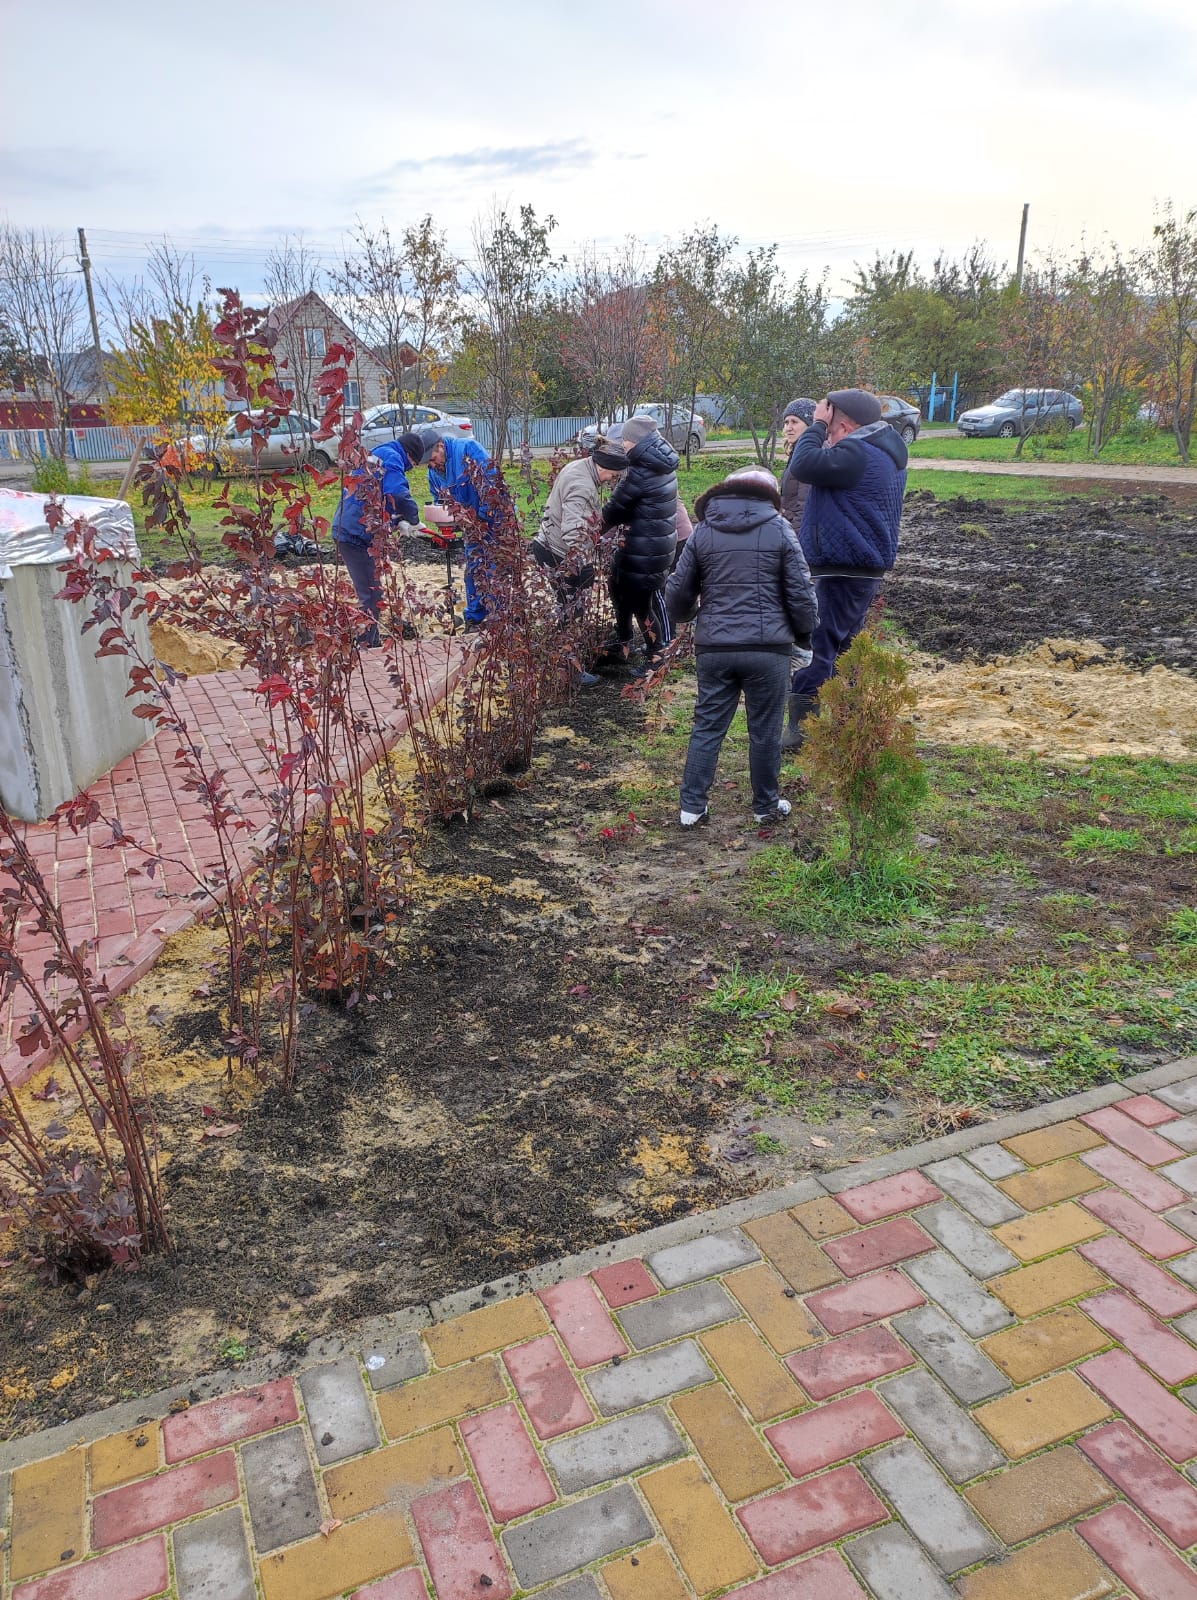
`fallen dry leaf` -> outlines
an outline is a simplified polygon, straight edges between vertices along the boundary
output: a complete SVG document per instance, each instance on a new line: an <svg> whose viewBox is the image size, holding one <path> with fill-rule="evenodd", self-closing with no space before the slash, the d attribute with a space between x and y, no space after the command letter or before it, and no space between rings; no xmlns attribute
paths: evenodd
<svg viewBox="0 0 1197 1600"><path fill-rule="evenodd" d="M826 1012L830 1015L843 1018L853 1018L859 1015L866 1007L866 1003L856 998L845 996L837 999L825 1007Z"/></svg>
<svg viewBox="0 0 1197 1600"><path fill-rule="evenodd" d="M230 1137L240 1131L241 1124L230 1122L216 1123L204 1128L202 1134L205 1139Z"/></svg>
<svg viewBox="0 0 1197 1600"><path fill-rule="evenodd" d="M812 1136L810 1142L814 1146L818 1148L826 1148L830 1147L831 1141L819 1136Z"/></svg>
<svg viewBox="0 0 1197 1600"><path fill-rule="evenodd" d="M320 1533L326 1538L330 1536L332 1532L343 1525L342 1519L330 1518L324 1520L320 1525Z"/></svg>
<svg viewBox="0 0 1197 1600"><path fill-rule="evenodd" d="M778 1002L781 1009L787 1012L792 1012L796 1010L800 1003L799 995L796 991L791 990L782 994Z"/></svg>

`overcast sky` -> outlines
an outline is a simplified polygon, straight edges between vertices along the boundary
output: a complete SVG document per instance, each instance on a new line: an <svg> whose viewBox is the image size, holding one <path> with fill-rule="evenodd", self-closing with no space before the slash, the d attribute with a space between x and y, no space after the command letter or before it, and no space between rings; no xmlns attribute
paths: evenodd
<svg viewBox="0 0 1197 1600"><path fill-rule="evenodd" d="M272 237L298 231L331 260L356 217L401 227L430 210L460 254L468 254L471 218L495 198L556 216L558 248L635 233L653 245L707 220L753 244L777 240L791 269L832 270L832 288L875 249L960 250L979 238L1012 262L1023 201L1031 202L1031 246L1063 248L1108 236L1132 246L1149 238L1155 202L1197 206L1197 4L1192 0L872 0L814 6L807 0L630 0L602 6L510 0L492 4L282 0L211 7L173 0L2 0L0 207L11 222L70 230L83 223L100 269L133 272L149 240L166 234L195 252L200 267L253 293Z"/></svg>

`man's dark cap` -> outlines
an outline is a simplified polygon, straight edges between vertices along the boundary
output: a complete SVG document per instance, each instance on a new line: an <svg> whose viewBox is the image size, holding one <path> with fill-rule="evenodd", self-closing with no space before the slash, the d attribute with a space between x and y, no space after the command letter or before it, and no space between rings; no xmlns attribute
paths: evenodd
<svg viewBox="0 0 1197 1600"><path fill-rule="evenodd" d="M827 396L827 402L837 410L842 412L859 425L866 426L881 420L881 402L876 395L857 388L830 392Z"/></svg>

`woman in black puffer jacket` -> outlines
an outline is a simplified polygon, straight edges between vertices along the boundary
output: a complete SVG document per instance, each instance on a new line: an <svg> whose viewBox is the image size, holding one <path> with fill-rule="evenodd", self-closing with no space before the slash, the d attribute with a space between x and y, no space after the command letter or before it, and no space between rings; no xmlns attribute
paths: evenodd
<svg viewBox="0 0 1197 1600"><path fill-rule="evenodd" d="M608 658L627 660L633 636L633 619L639 622L650 663L673 637L662 591L672 565L676 541L677 479L678 453L660 436L654 418L637 414L627 420L617 434L627 456L628 468L603 510L603 530L623 526L624 538L611 563L610 591L616 617L616 639L607 652ZM615 440L617 429L607 434L610 442Z"/></svg>
<svg viewBox="0 0 1197 1600"><path fill-rule="evenodd" d="M782 726L789 691L792 650L807 647L818 616L811 576L797 538L782 515L777 479L763 468L736 473L700 496L695 510L699 520L665 592L668 610L677 623L699 615L695 631L698 695L681 793L681 825L686 828L707 821L707 802L722 744L742 695L746 706L754 819L759 823L781 821L791 809L779 792Z"/></svg>

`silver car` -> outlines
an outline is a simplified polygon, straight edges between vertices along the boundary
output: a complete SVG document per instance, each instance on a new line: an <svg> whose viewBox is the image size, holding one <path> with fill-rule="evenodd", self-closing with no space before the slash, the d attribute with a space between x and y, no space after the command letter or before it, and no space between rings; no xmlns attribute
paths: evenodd
<svg viewBox="0 0 1197 1600"><path fill-rule="evenodd" d="M706 441L706 422L701 415L684 407L671 407L669 426L666 425L667 408L659 402L635 405L631 414L623 407L604 425L593 424L581 430L577 437L578 447L588 451L593 450L597 438L607 427L625 421L630 414L652 416L657 422L659 430L678 450L685 450L688 440L691 452L704 449Z"/></svg>
<svg viewBox="0 0 1197 1600"><path fill-rule="evenodd" d="M1078 397L1066 391L1047 388L1016 388L1008 391L990 404L960 413L956 424L959 432L967 437L990 437L1013 438L1019 435L1045 431L1066 420L1072 429L1080 428L1083 418L1083 406Z"/></svg>
<svg viewBox="0 0 1197 1600"><path fill-rule="evenodd" d="M192 434L186 442L187 450L195 464L216 473L254 470L255 466L270 471L293 469L308 461L320 471L328 470L336 454L332 441L315 442L314 437L320 424L302 413L287 412L276 419L259 455L255 458L252 444L253 428L239 428L236 417L232 418L214 439L204 434ZM266 413L255 411L247 414L258 420Z"/></svg>
<svg viewBox="0 0 1197 1600"><path fill-rule="evenodd" d="M437 408L422 405L416 406L389 403L371 408L364 413L361 438L364 447L369 450L381 443L395 439L403 432L426 426L433 426L441 437L472 439L474 436L471 417L447 413Z"/></svg>

